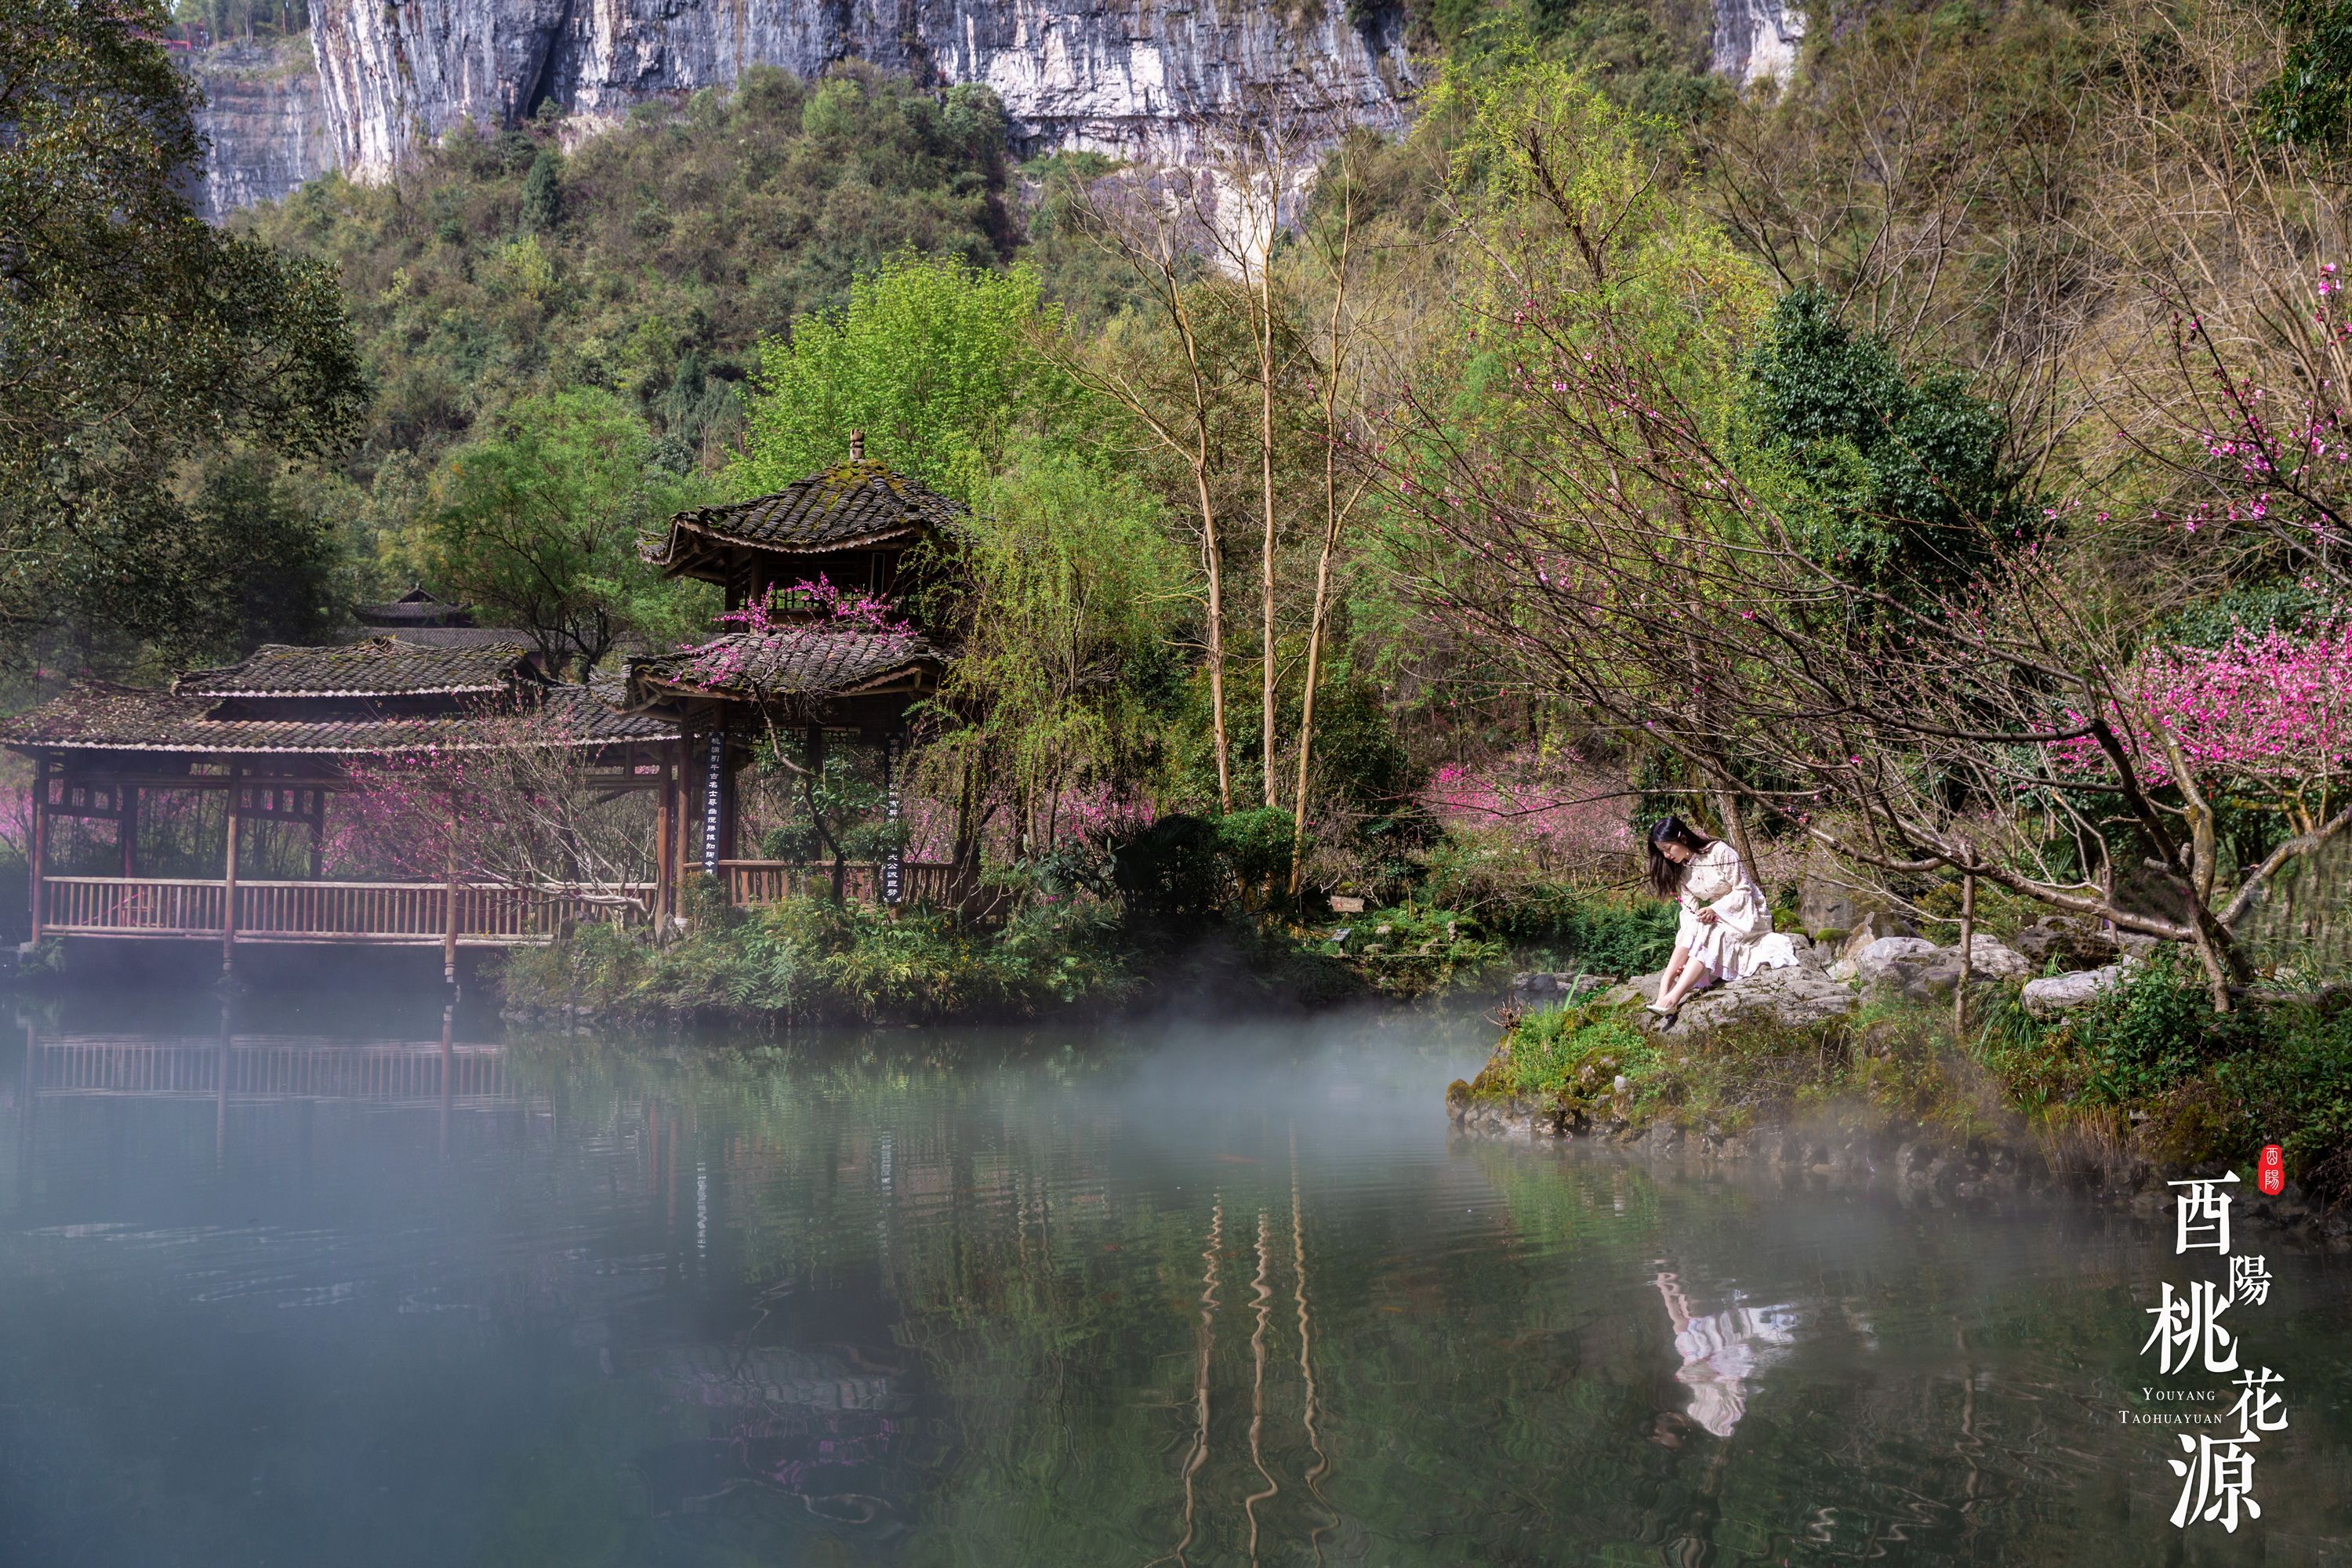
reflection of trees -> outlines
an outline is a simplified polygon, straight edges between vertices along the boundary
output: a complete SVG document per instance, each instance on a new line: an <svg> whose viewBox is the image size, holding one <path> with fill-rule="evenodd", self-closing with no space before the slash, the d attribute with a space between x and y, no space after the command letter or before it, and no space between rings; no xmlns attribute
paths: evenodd
<svg viewBox="0 0 2352 1568"><path fill-rule="evenodd" d="M1213 1165L1215 1186L1154 1178L1122 1113L1066 1089L1099 1065L1007 1043L927 1036L720 1055L591 1059L549 1080L570 1143L656 1121L666 1131L648 1205L690 1246L694 1171L709 1173L711 1299L721 1347L840 1357L812 1326L813 1301L835 1299L890 1377L905 1409L843 1411L902 1423L869 1481L806 1471L803 1495L882 1497L901 1531L887 1552L908 1561L1227 1563L1315 1561L1422 1563L1580 1561L1608 1547L1646 1561L1843 1560L2137 1563L2147 1538L2087 1525L2078 1500L2119 1493L2112 1444L2086 1434L2126 1398L2135 1371L2125 1334L2147 1257L2128 1225L2090 1225L2056 1239L2078 1270L2063 1291L1982 1251L1983 1226L1919 1224L1864 1203L1831 1208L1741 1180L1655 1179L1644 1169L1481 1145L1456 1157L1432 1190L1357 1196L1286 1159L1279 1111L1250 1149L1259 1162ZM1726 1436L1697 1420L1654 1276L1671 1268L1701 1315L1748 1289L1799 1301L1800 1340L1744 1380L1742 1414ZM798 1441L859 1437L816 1428L820 1410L720 1446L698 1413L633 1414L632 1453L657 1454L674 1490L735 1482L711 1510L807 1507L775 1483ZM1836 1231L1791 1272L1782 1251L1793 1213ZM1503 1237L1459 1245L1465 1205L1507 1210ZM643 1400L656 1362L614 1358ZM816 1522L864 1541L882 1538L846 1513ZM2265 1486L2291 1486L2294 1461L2283 1446Z"/></svg>

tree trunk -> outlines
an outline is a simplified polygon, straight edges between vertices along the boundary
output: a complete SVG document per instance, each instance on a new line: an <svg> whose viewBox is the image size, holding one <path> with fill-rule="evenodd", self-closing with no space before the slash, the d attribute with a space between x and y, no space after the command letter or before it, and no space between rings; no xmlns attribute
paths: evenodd
<svg viewBox="0 0 2352 1568"><path fill-rule="evenodd" d="M1276 631L1276 504L1274 477L1275 401L1271 279L1272 232L1259 263L1259 331L1261 484L1263 515L1260 580L1262 623L1262 775L1264 805L1270 809L1277 805Z"/></svg>
<svg viewBox="0 0 2352 1568"><path fill-rule="evenodd" d="M1964 1040L1966 1037L1969 994L1972 973L1972 946L1975 925L1976 879L1972 874L1964 876L1962 881L1962 905L1959 931L1959 963L1954 1000L1953 1026L1956 1038Z"/></svg>
<svg viewBox="0 0 2352 1568"><path fill-rule="evenodd" d="M1207 582L1207 635L1213 732L1221 813L1230 814L1233 803L1224 689L1224 657L1221 554L1207 474L1204 440L1202 457L1193 467L1202 521L1203 557Z"/></svg>

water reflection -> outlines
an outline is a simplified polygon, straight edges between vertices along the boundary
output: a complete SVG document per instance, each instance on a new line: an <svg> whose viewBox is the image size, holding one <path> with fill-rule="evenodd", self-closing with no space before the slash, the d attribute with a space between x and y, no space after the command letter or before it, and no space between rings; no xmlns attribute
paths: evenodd
<svg viewBox="0 0 2352 1568"><path fill-rule="evenodd" d="M2158 1443L2116 1420L2146 1377L2131 1353L2168 1261L2156 1224L2062 1208L2027 1221L1913 1212L1855 1194L1655 1173L1592 1153L1448 1142L1435 1094L1477 1045L1416 1020L1108 1037L923 1032L710 1051L572 1040L502 1044L493 1021L368 1007L340 1017L29 1018L1 1128L0 1561L35 1563L1026 1563L1828 1562L2135 1563L2344 1561L2352 1539L2352 1386L2339 1352L2352 1324L2341 1267L2275 1253L2263 1358L2294 1379L2296 1426L2263 1456L2265 1517L2232 1540L2177 1537Z"/></svg>
<svg viewBox="0 0 2352 1568"><path fill-rule="evenodd" d="M1715 1436L1729 1437L1747 1409L1747 1384L1796 1342L1796 1317L1789 1307L1754 1307L1739 1304L1711 1313L1695 1315L1674 1272L1660 1272L1654 1281L1664 1303L1682 1364L1675 1377L1690 1390L1688 1417Z"/></svg>

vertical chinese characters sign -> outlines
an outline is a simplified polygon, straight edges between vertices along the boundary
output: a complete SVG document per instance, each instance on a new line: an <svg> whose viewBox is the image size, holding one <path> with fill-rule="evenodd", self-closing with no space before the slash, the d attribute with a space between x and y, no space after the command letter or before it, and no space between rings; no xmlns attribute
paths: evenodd
<svg viewBox="0 0 2352 1568"><path fill-rule="evenodd" d="M887 820L891 829L881 867L881 902L893 907L901 902L903 876L903 847L896 831L901 816L900 760L903 738L896 731L887 738L883 757L883 782L886 797Z"/></svg>
<svg viewBox="0 0 2352 1568"><path fill-rule="evenodd" d="M725 773L725 737L715 731L709 738L703 806L703 868L706 874L716 877L719 869L722 827L721 817Z"/></svg>
<svg viewBox="0 0 2352 1568"><path fill-rule="evenodd" d="M2254 1448L2264 1435L2286 1428L2282 1377L2271 1369L2241 1368L2236 1334L2221 1321L2232 1306L2263 1307L2271 1286L2265 1258L2231 1252L2230 1186L2239 1180L2233 1172L2219 1178L2176 1181L2176 1258L2210 1249L2227 1263L2226 1280L2194 1279L2180 1292L2164 1281L2158 1306L2147 1310L2155 1326L2139 1353L2157 1352L2159 1373L2240 1373L2233 1382L2241 1395L2222 1423L2236 1425L2234 1434L2175 1435L2180 1454L2167 1460L2181 1489L2170 1521L2179 1529L2204 1521L2234 1534L2242 1519L2260 1519L2263 1510L2253 1496Z"/></svg>

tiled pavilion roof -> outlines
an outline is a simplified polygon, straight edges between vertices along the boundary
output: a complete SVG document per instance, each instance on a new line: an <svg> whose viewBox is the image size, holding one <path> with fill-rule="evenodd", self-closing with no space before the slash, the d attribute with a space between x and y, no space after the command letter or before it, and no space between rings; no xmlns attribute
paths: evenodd
<svg viewBox="0 0 2352 1568"><path fill-rule="evenodd" d="M677 514L664 538L646 541L642 552L650 564L677 565L697 538L772 552L814 554L911 542L952 526L966 515L967 508L877 461L856 459L835 465L771 494L740 502L698 509Z"/></svg>
<svg viewBox="0 0 2352 1568"><path fill-rule="evenodd" d="M480 714L461 712L375 718L307 718L215 719L209 715L219 705L216 699L83 683L41 707L0 721L0 744L34 751L355 756L404 754L426 750L462 751L515 744L510 732ZM543 705L551 731L583 747L674 740L677 729L651 716L619 713L591 691L572 685L551 688Z"/></svg>
<svg viewBox="0 0 2352 1568"><path fill-rule="evenodd" d="M336 647L267 645L236 665L183 674L173 684L175 694L203 697L278 697L360 698L492 695L511 690L521 675L527 650L517 642L500 641L479 647L429 647L388 636Z"/></svg>
<svg viewBox="0 0 2352 1568"><path fill-rule="evenodd" d="M725 635L689 649L629 658L627 666L628 701L637 707L664 694L715 696L750 701L851 696L910 679L935 679L942 662L940 655L917 636L794 627Z"/></svg>
<svg viewBox="0 0 2352 1568"><path fill-rule="evenodd" d="M0 744L37 752L361 755L510 746L520 742L506 719L519 710L544 716L548 722L522 743L592 747L675 739L675 728L656 718L623 713L613 703L620 689L546 683L530 670L519 646L456 649L427 647L385 637L338 647L266 647L237 665L183 675L167 692L84 681L38 708L0 721ZM253 699L270 699L268 710L256 712Z"/></svg>
<svg viewBox="0 0 2352 1568"><path fill-rule="evenodd" d="M363 624L403 630L427 627L451 628L474 626L473 612L464 605L443 601L418 585L395 600L356 606L355 616Z"/></svg>

